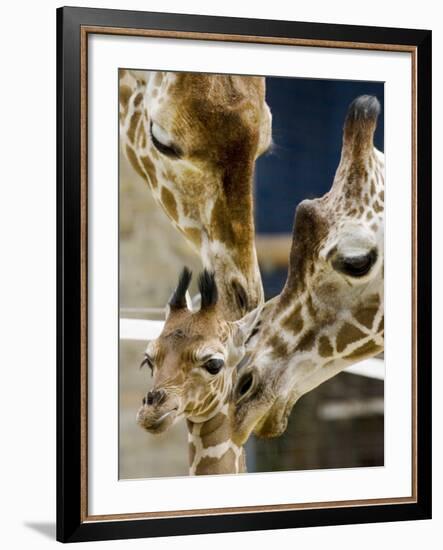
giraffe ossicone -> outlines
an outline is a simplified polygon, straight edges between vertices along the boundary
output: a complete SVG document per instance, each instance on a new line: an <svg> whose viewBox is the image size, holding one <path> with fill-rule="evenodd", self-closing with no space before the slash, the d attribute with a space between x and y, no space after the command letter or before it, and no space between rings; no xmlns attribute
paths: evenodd
<svg viewBox="0 0 443 550"><path fill-rule="evenodd" d="M227 321L220 308L217 285L213 274L205 270L200 276L198 285L201 296L201 305L199 311L192 311L185 296L191 280L191 273L185 268L180 277L177 287L170 299L165 324L159 337L148 343L142 365L151 368L153 379L153 388L147 393L137 414L137 423L152 434L165 432L178 418L186 418L189 443L189 470L191 475L240 473L246 471L243 446L238 444L232 430L233 416L232 390L236 380L236 366L244 354L244 344L258 313L254 311L239 322Z"/></svg>
<svg viewBox="0 0 443 550"><path fill-rule="evenodd" d="M123 151L136 171L148 184L157 202L161 205L175 227L181 232L199 254L205 268L215 272L220 294L220 306L228 320L238 319L263 301L263 290L256 256L252 189L255 161L271 144L271 114L265 100L265 79L261 77L146 71L121 70L119 75L120 91L120 141Z"/></svg>

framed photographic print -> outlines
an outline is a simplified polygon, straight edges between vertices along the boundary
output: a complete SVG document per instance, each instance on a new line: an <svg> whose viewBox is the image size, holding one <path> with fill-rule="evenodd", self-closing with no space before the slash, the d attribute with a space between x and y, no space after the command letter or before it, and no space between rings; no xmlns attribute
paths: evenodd
<svg viewBox="0 0 443 550"><path fill-rule="evenodd" d="M58 130L58 406L57 539L66 542L431 518L431 31L61 7L57 12Z"/></svg>

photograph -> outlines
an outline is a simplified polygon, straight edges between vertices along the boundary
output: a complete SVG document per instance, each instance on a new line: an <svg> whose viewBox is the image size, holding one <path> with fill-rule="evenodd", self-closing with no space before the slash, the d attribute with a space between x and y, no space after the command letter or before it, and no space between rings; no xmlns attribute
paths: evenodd
<svg viewBox="0 0 443 550"><path fill-rule="evenodd" d="M370 467L384 466L384 82L167 71L119 68L119 480L144 478Z"/></svg>
<svg viewBox="0 0 443 550"><path fill-rule="evenodd" d="M417 29L242 18L67 7L57 10L58 251L57 504L57 539L65 542L282 529L423 519L431 515L430 469L431 459L430 288L430 118L431 31Z"/></svg>

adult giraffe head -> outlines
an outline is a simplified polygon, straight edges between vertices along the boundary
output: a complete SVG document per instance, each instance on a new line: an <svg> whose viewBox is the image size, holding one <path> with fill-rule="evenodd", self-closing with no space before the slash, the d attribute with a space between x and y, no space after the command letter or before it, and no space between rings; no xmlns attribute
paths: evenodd
<svg viewBox="0 0 443 550"><path fill-rule="evenodd" d="M281 434L286 428L288 416L297 399L349 365L383 351L384 341L384 282L383 275L384 241L384 156L373 146L373 137L380 108L378 100L370 96L360 96L350 105L344 126L341 158L331 190L321 198L303 201L296 210L288 277L282 293L263 308L261 315L261 329L250 341L250 354L245 365L241 368L235 391L236 409L236 430L240 441L245 441L253 429L259 435L268 437Z"/></svg>
<svg viewBox="0 0 443 550"><path fill-rule="evenodd" d="M265 79L260 77L166 72L146 72L136 75L128 71L120 71L120 113L122 141L125 153L136 170L148 183L154 195L174 224L192 244L201 256L205 268L215 273L220 295L220 305L227 319L237 320L264 300L254 241L253 196L252 190L255 161L271 144L271 113L265 101Z"/></svg>
<svg viewBox="0 0 443 550"><path fill-rule="evenodd" d="M190 474L238 473L245 470L243 447L235 443L232 432L232 390L236 377L236 365L244 354L244 342L249 331L245 325L252 322L257 312L250 312L243 321L228 322L218 306L218 293L214 275L205 270L200 277L198 285L201 296L201 308L197 311L192 311L186 294L192 274L186 268L181 274L178 285L169 302L166 322L159 337L148 343L142 365L147 365L151 370L153 378L153 387L145 396L137 415L137 423L149 432L156 434L166 431L180 416L187 420L190 450Z"/></svg>

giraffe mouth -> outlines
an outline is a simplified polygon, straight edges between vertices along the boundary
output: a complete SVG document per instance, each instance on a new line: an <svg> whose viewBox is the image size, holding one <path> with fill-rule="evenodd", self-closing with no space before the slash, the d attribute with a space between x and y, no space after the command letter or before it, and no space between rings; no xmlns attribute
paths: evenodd
<svg viewBox="0 0 443 550"><path fill-rule="evenodd" d="M164 432L173 424L178 415L178 407L165 411L159 417L154 410L153 412L152 407L144 405L139 410L137 414L137 423L147 431L154 434Z"/></svg>
<svg viewBox="0 0 443 550"><path fill-rule="evenodd" d="M168 411L162 414L152 425L153 429L157 427L172 414L175 413L178 409L176 406L175 408Z"/></svg>

